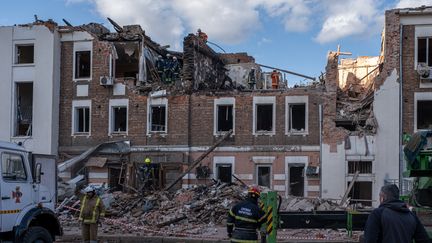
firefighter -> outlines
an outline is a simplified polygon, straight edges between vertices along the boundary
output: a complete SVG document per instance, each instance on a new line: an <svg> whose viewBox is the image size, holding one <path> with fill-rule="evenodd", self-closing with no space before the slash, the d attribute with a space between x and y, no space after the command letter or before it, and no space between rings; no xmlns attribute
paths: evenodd
<svg viewBox="0 0 432 243"><path fill-rule="evenodd" d="M279 84L280 74L277 70L273 70L272 74L271 72L272 85L272 89L278 89Z"/></svg>
<svg viewBox="0 0 432 243"><path fill-rule="evenodd" d="M97 243L97 238L98 224L100 219L105 216L105 208L103 202L100 197L96 194L95 187L89 186L83 190L83 194L78 188L75 194L80 197L81 206L79 216L79 220L82 224L82 236L83 242L93 243Z"/></svg>
<svg viewBox="0 0 432 243"><path fill-rule="evenodd" d="M257 186L253 186L248 189L248 194L247 198L243 201L235 205L229 212L227 222L227 227L228 237L231 238L231 242L258 242L258 238L257 231L265 221L266 216L265 212L261 209L258 204L258 200L260 196L260 190Z"/></svg>
<svg viewBox="0 0 432 243"><path fill-rule="evenodd" d="M154 169L153 165L151 163L151 159L147 157L146 157L144 161L145 162L143 166L140 167L141 177L142 183L143 181L143 186L142 190L144 191L148 191L152 189L154 185L153 184L155 178Z"/></svg>
<svg viewBox="0 0 432 243"><path fill-rule="evenodd" d="M205 43L207 42L208 38L207 34L201 31L201 29L198 29L197 32L197 36Z"/></svg>

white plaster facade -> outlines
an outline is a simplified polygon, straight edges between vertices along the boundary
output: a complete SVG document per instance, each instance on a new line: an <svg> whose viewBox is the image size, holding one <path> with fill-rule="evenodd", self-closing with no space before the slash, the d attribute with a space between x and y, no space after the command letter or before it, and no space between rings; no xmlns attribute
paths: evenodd
<svg viewBox="0 0 432 243"><path fill-rule="evenodd" d="M56 29L52 31L43 25L34 25L30 26L8 26L0 27L0 51L1 55L0 64L0 105L2 113L0 117L0 140L8 141L17 143L21 142L26 149L35 153L56 155L58 147L59 100L60 70L60 43L59 34ZM16 84L22 82L33 83L32 118L32 132L31 136L16 136L15 129L16 114ZM34 45L33 63L16 64L17 45Z"/></svg>

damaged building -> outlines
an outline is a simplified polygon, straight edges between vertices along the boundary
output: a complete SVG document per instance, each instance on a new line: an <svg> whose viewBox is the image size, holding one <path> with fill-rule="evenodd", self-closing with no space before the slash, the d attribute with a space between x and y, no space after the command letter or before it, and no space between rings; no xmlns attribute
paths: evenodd
<svg viewBox="0 0 432 243"><path fill-rule="evenodd" d="M119 26L114 23L116 32L112 33L101 26L92 24L76 27L67 26L60 29L62 54L59 152L63 162L90 149L77 163L61 173L62 178L70 178L83 173L92 183L105 183L113 188L137 190L140 186L139 168L143 165L145 158L150 158L156 169L158 188L165 188L187 171L175 188L209 182L213 179L229 182L239 179L248 184L257 184L271 188L285 195L319 197L319 142L319 108L323 86L315 84L309 87L287 88L286 77L283 70L264 72L253 58L244 53L219 54L207 45L205 40L194 34L186 35L182 53L170 51L166 47L152 41L139 26ZM189 171L190 165L199 165ZM199 157L207 151L209 156ZM222 139L222 144L215 146Z"/></svg>
<svg viewBox="0 0 432 243"><path fill-rule="evenodd" d="M422 7L411 9L398 9L386 11L385 18L385 26L382 36L382 47L380 57L362 57L355 59L339 59L340 52L329 52L326 73L326 90L329 96L324 103L324 113L322 153L322 197L340 198L346 190L350 182L355 181L350 195L353 201L376 206L380 187L388 183L399 183L403 192L409 189L410 179L403 179L402 172L406 170L406 163L402 152L404 136L410 136L416 132L432 128L432 114L431 110L432 90L430 71L429 38L432 34L431 7Z"/></svg>

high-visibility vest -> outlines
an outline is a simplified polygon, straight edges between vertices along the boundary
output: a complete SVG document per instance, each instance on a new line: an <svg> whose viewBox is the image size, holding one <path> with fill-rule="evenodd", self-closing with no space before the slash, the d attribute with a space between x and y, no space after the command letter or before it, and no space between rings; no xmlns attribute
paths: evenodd
<svg viewBox="0 0 432 243"><path fill-rule="evenodd" d="M95 206L94 207L92 211L92 218L90 219L83 219L83 212L87 202L87 196L88 195L84 196L82 201L81 204L79 219L81 221L84 223L88 223L88 224L97 222L96 213L97 209L99 206L101 202L101 198L97 197ZM101 214L98 216L104 216L104 212L98 212Z"/></svg>

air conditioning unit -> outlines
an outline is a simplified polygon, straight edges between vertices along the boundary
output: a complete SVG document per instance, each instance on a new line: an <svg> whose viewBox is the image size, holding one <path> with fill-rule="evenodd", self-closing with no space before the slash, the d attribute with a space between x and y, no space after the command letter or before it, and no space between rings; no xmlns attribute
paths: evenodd
<svg viewBox="0 0 432 243"><path fill-rule="evenodd" d="M432 80L432 67L430 67L425 63L419 63L417 67L417 72L422 80Z"/></svg>
<svg viewBox="0 0 432 243"><path fill-rule="evenodd" d="M113 78L108 76L101 76L100 79L100 85L107 86L112 86L113 84Z"/></svg>

